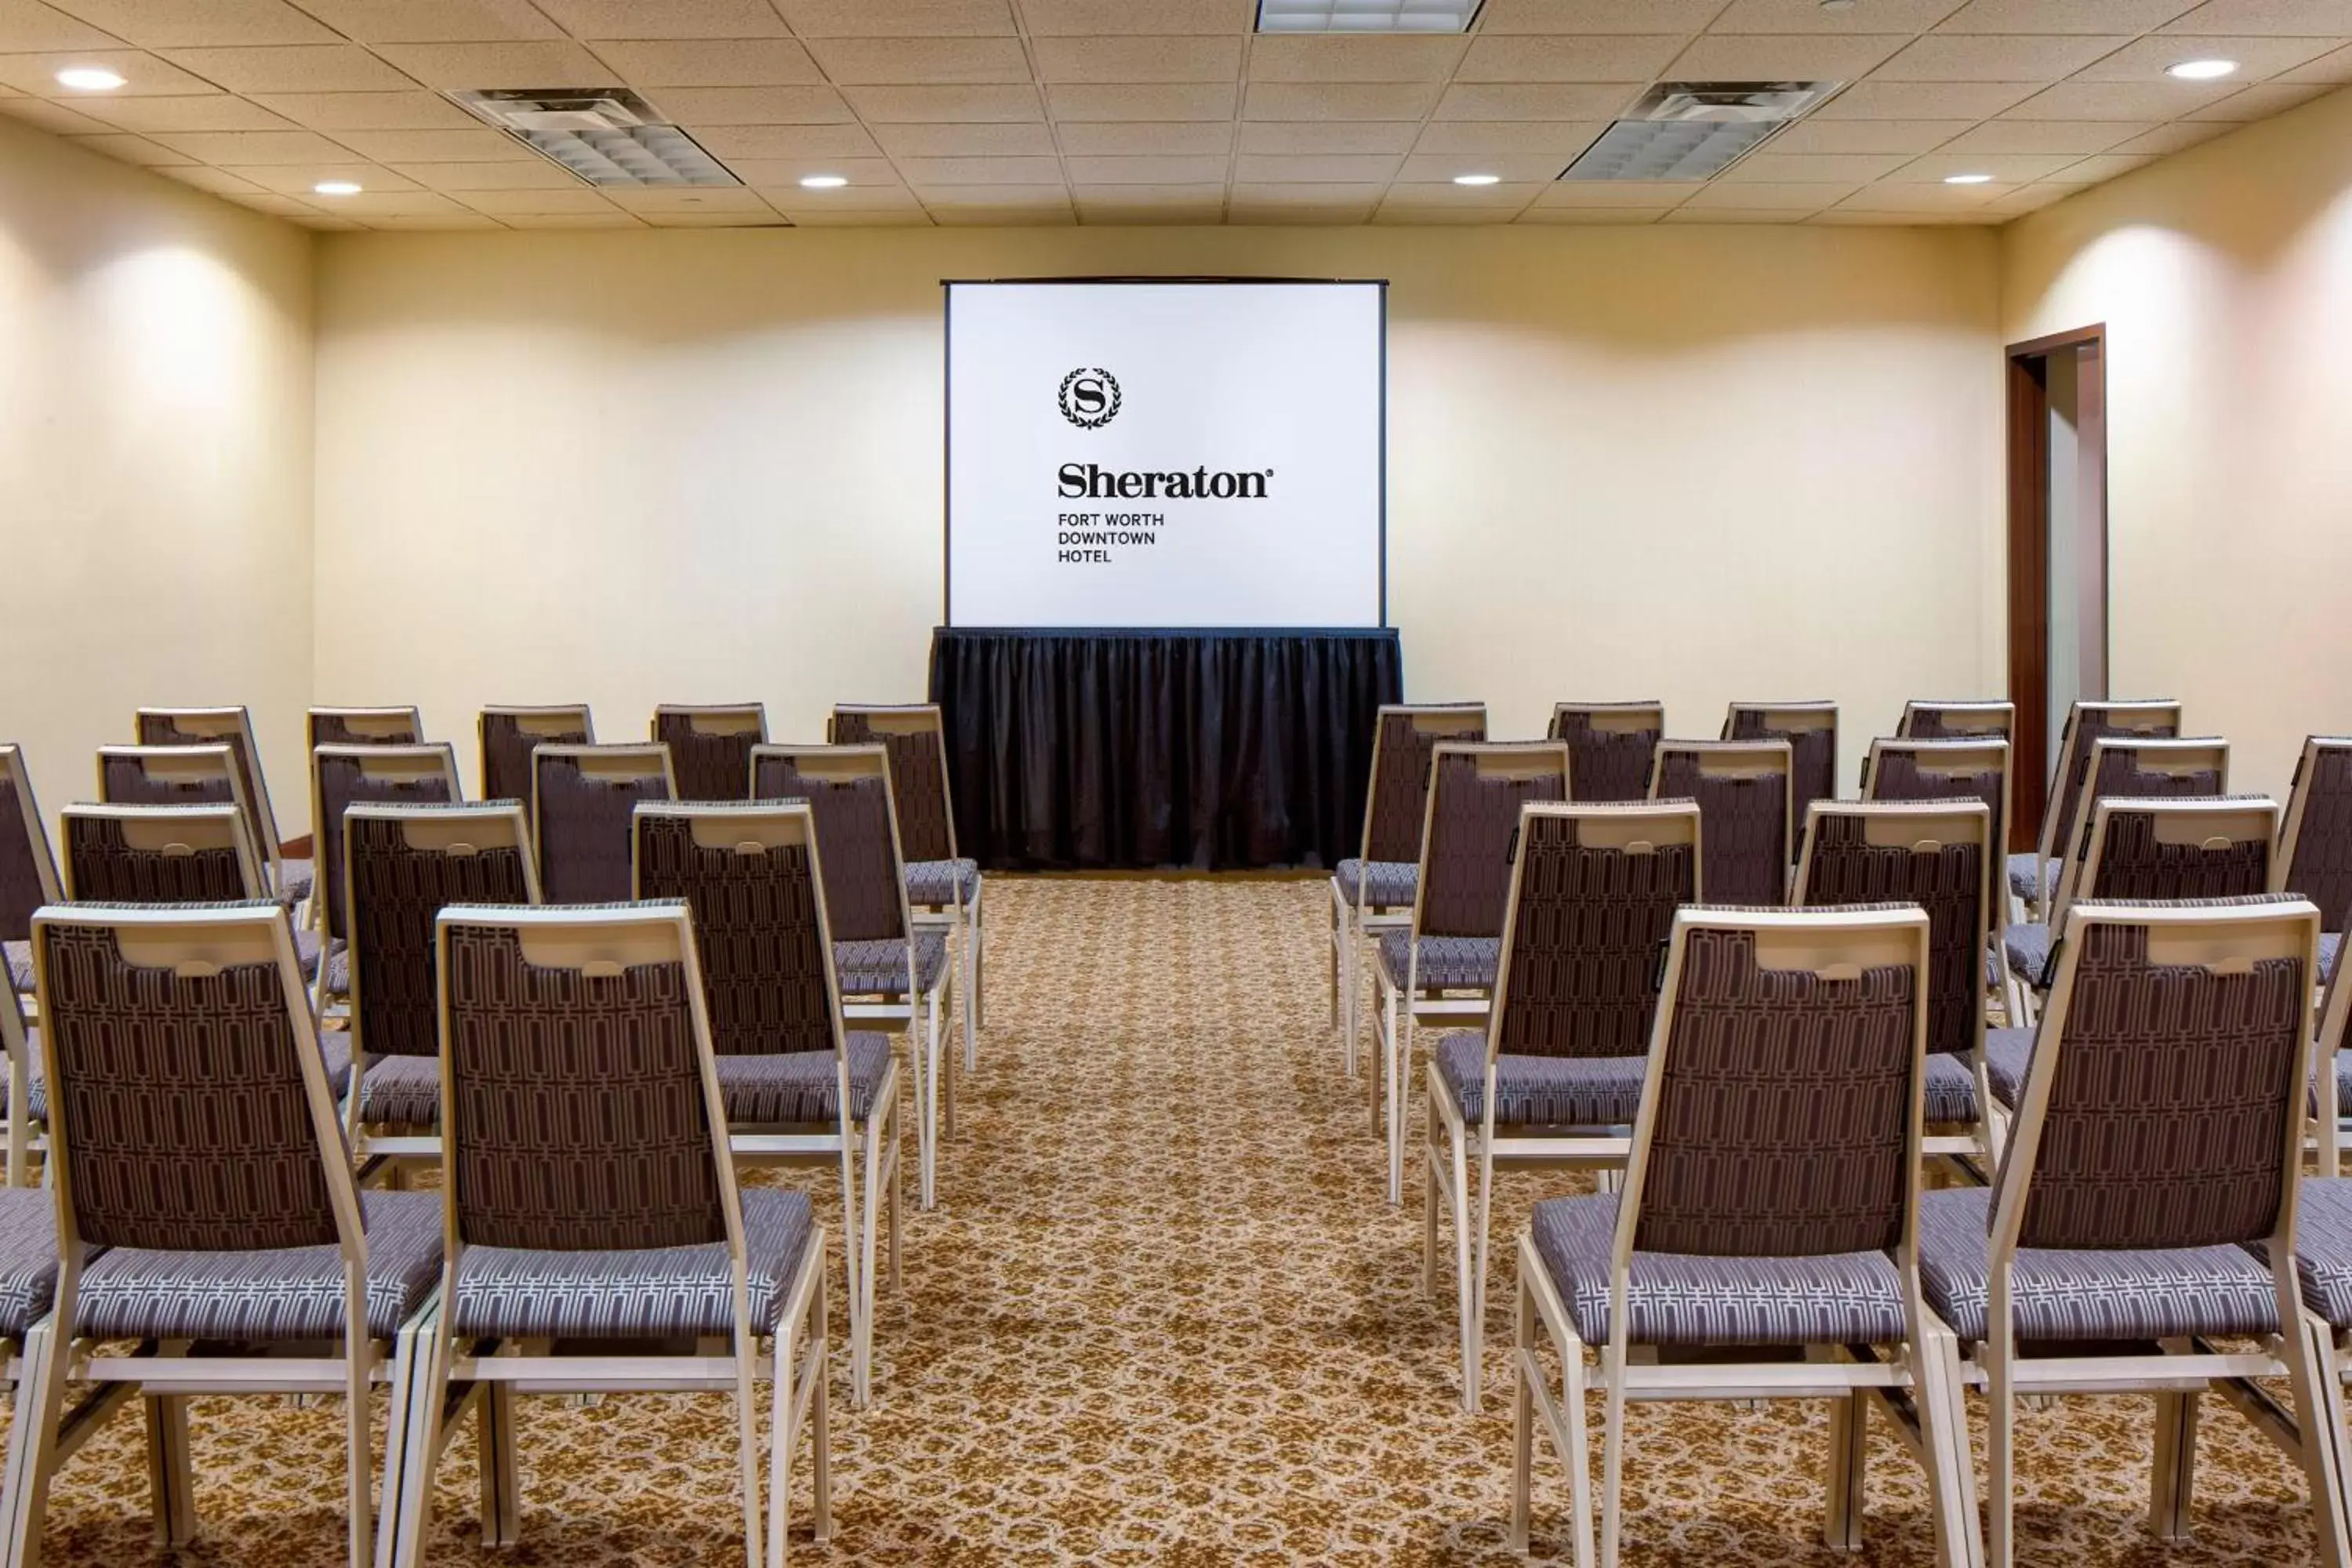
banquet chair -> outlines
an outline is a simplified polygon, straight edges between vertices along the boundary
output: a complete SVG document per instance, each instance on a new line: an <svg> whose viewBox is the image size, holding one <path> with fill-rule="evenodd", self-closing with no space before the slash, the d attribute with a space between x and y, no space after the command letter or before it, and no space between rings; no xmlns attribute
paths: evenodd
<svg viewBox="0 0 2352 1568"><path fill-rule="evenodd" d="M1648 791L1651 799L1691 799L1699 805L1704 825L1701 880L1712 903L1747 906L1777 906L1785 902L1789 870L1793 858L1790 743L1781 740L1723 742L1664 740L1660 744Z"/></svg>
<svg viewBox="0 0 2352 1568"><path fill-rule="evenodd" d="M0 1069L5 1069L5 1101L0 1101L0 1112L6 1116L5 1184L9 1190L31 1185L34 1158L46 1156L47 1086L39 1071L37 1030L27 1021L30 985L21 984L12 972L0 970ZM20 1260L13 1251L11 1226L23 1216L9 1206L13 1199L0 1192L0 1280L11 1278L11 1266ZM23 1326L0 1304L0 1342L11 1349L0 1352L0 1361L12 1352L19 1336L10 1329ZM0 1289L0 1303L4 1303L9 1292Z"/></svg>
<svg viewBox="0 0 2352 1568"><path fill-rule="evenodd" d="M533 752L533 822L535 851L546 900L551 904L593 904L627 901L631 895L631 815L637 802L677 799L668 748L656 742L628 744L542 744Z"/></svg>
<svg viewBox="0 0 2352 1568"><path fill-rule="evenodd" d="M449 1431L448 1390L470 1386L483 1479L482 1544L517 1545L521 1520L513 1396L617 1391L732 1393L747 1568L781 1568L784 1559L791 1461L803 1433L812 1438L816 1541L830 1534L825 1237L804 1194L774 1188L739 1189L717 1080L692 921L682 902L603 909L451 907L438 916L445 1180L440 1301L424 1368L388 1436L386 1568L422 1562L437 1467ZM772 1375L769 1509L761 1504L761 1418L753 1384ZM582 1143L580 1126L625 1130L627 1136Z"/></svg>
<svg viewBox="0 0 2352 1568"><path fill-rule="evenodd" d="M1780 703L1731 702L1719 737L1726 741L1782 740L1791 748L1790 817L1792 836L1800 830L1812 802L1837 798L1838 714L1836 704L1826 700ZM1790 860L1793 864L1796 844L1790 845Z"/></svg>
<svg viewBox="0 0 2352 1568"><path fill-rule="evenodd" d="M1548 731L1549 738L1569 743L1572 776L1578 800L1591 802L1639 802L1645 796L1656 747L1664 731L1664 705L1654 701L1556 703Z"/></svg>
<svg viewBox="0 0 2352 1568"><path fill-rule="evenodd" d="M2322 910L2321 960L2323 970L2332 971L2335 954L2347 927L2352 927L2352 739L2307 737L2294 769L2275 868L2281 880L2279 890L2293 891L2311 900Z"/></svg>
<svg viewBox="0 0 2352 1568"><path fill-rule="evenodd" d="M2070 834L2077 827L2077 806L2093 758L2093 747L2099 739L2164 739L2180 734L2181 709L2178 701L2164 700L2122 701L2086 700L2072 703L2063 728L2033 852L2009 855L2007 871L2010 893L2022 917L2046 921L2061 858L2068 852Z"/></svg>
<svg viewBox="0 0 2352 1568"><path fill-rule="evenodd" d="M2006 867L2011 811L2011 746L1999 736L1969 739L1874 739L1862 764L1861 795L1864 801L1982 801L1991 816L1988 851L1997 867ZM1996 870L1986 903L1985 984L2001 993L2009 1017L2021 1021L2027 1008L2020 980L2008 968L2005 940L2010 902L2004 884L2005 871Z"/></svg>
<svg viewBox="0 0 2352 1568"><path fill-rule="evenodd" d="M146 746L226 745L230 749L240 790L239 801L255 845L262 857L275 897L292 909L310 896L315 868L310 859L287 859L282 854L279 832L248 708L237 706L213 708L141 708L135 715L137 742Z"/></svg>
<svg viewBox="0 0 2352 1568"><path fill-rule="evenodd" d="M1917 1270L1928 918L1915 907L1873 906L1802 911L1686 908L1676 916L1622 1191L1539 1202L1519 1240L1510 1546L1525 1552L1530 1525L1532 1448L1538 1417L1568 1473L1572 1559L1581 1568L1594 1563L1586 1391L1605 1395L1598 1563L1612 1568L1619 1559L1628 1401L1831 1401L1825 1540L1835 1549L1860 1549L1868 1412L1874 1403L1923 1465L1941 1568L1967 1568L1977 1530L1964 1416L1950 1331L1923 1307ZM1558 1348L1562 1384L1555 1396L1537 1352L1539 1332Z"/></svg>
<svg viewBox="0 0 2352 1568"><path fill-rule="evenodd" d="M680 800L700 802L737 802L749 798L751 751L769 739L763 704L699 706L663 704L656 707L651 720L650 739L668 748Z"/></svg>
<svg viewBox="0 0 2352 1568"><path fill-rule="evenodd" d="M306 711L306 749L313 752L321 745L419 745L426 741L418 707L346 707L313 706Z"/></svg>
<svg viewBox="0 0 2352 1568"><path fill-rule="evenodd" d="M97 750L98 799L104 804L144 805L232 805L247 824L250 841L252 815L246 810L243 786L231 749L224 745L154 746L140 745L103 745Z"/></svg>
<svg viewBox="0 0 2352 1568"><path fill-rule="evenodd" d="M1532 801L1567 802L1570 794L1570 752L1562 742L1440 744L1434 747L1411 922L1381 931L1376 951L1375 979L1379 1076L1371 1110L1376 1132L1385 1125L1389 1150L1388 1202L1402 1203L1405 1139L1406 1085L1412 1079L1413 1032L1420 1023L1455 1027L1486 1023L1499 964L1512 858L1517 852L1520 807Z"/></svg>
<svg viewBox="0 0 2352 1568"><path fill-rule="evenodd" d="M346 1136L364 1177L398 1181L409 1164L437 1164L441 1154L438 996L435 922L442 908L460 904L535 905L541 901L529 826L520 803L509 801L441 805L356 801L342 813L341 853L347 881L350 1012L345 1033L356 1084L345 1101Z"/></svg>
<svg viewBox="0 0 2352 1568"><path fill-rule="evenodd" d="M1339 1025L1347 1076L1355 1078L1361 943L1374 932L1408 924L1414 899L1433 749L1439 743L1480 743L1487 738L1487 717L1483 702L1437 705L1381 705L1377 714L1359 857L1340 859L1330 880L1331 913L1329 981L1332 1020Z"/></svg>
<svg viewBox="0 0 2352 1568"><path fill-rule="evenodd" d="M351 805L362 802L454 805L462 799L454 750L448 743L329 743L315 746L311 754L311 818L314 825L314 859L319 874L320 917L317 922L326 940L325 974L319 987L321 999L348 997L350 988L348 958L349 903L343 858L342 817Z"/></svg>
<svg viewBox="0 0 2352 1568"><path fill-rule="evenodd" d="M752 789L761 802L804 800L816 821L824 908L845 1017L908 1035L918 1140L919 1205L927 1211L935 1205L943 1108L946 1131L952 1134L952 1055L942 1055L945 1025L953 996L954 975L944 931L914 923L907 897L887 752L879 746L768 745L754 752Z"/></svg>
<svg viewBox="0 0 2352 1568"><path fill-rule="evenodd" d="M900 1226L898 1072L887 1036L845 1030L827 931L814 819L806 804L645 804L633 818L637 899L683 900L693 915L719 1089L737 1163L837 1166L842 1190L855 1404L869 1404L879 1223L887 1210L892 1283L898 1285Z"/></svg>
<svg viewBox="0 0 2352 1568"><path fill-rule="evenodd" d="M2220 1392L2305 1468L2322 1563L2348 1563L2339 1431L2313 1324L2305 1318L2293 1257L2308 1078L2317 910L2304 899L2263 896L2158 903L2081 900L2063 910L2058 970L1994 1186L1932 1192L1922 1203L1921 1281L1929 1303L1969 1349L1964 1375L1985 1391L1989 1489L1987 1563L2004 1568L2014 1560L2015 1411L2020 1397L2153 1393L2156 1404L2149 1526L2159 1541L2189 1534L2200 1392ZM2287 1379L2294 1406L2291 1425L2253 1379Z"/></svg>
<svg viewBox="0 0 2352 1568"><path fill-rule="evenodd" d="M58 1468L135 1394L146 1404L151 1498L158 1547L185 1549L198 1533L188 1424L195 1394L342 1394L348 1563L364 1568L372 1562L371 1388L387 1383L395 1410L404 1398L434 1308L442 1247L439 1206L433 1195L359 1192L352 1175L310 1010L303 997L287 916L273 900L194 909L56 906L36 919L58 1264L53 1309L27 1331L5 1481L7 1563L37 1563L48 1490ZM191 1160L191 1132L235 1159Z"/></svg>
<svg viewBox="0 0 2352 1568"><path fill-rule="evenodd" d="M902 706L836 705L828 721L828 742L837 744L881 743L888 753L909 904L917 923L946 927L961 965L957 984L964 1002L961 1025L965 1071L976 1070L977 1031L983 1020L982 976L984 959L983 878L976 862L958 853L942 711L937 703Z"/></svg>
<svg viewBox="0 0 2352 1568"><path fill-rule="evenodd" d="M2015 704L2005 700L1916 700L1906 701L1895 737L1906 740L2009 741L2015 724Z"/></svg>
<svg viewBox="0 0 2352 1568"><path fill-rule="evenodd" d="M1995 868L2001 861L1990 811L1979 798L1899 802L1816 802L1811 812L1790 905L1801 909L1887 902L1918 905L1930 921L1927 998L1928 1030L1923 1080L1926 1155L1989 1164L1998 1152L1992 1140L1985 1058L1987 1016L1984 961L1988 906L1995 903Z"/></svg>
<svg viewBox="0 0 2352 1568"><path fill-rule="evenodd" d="M1622 1168L1643 1081L1658 971L1677 908L1697 900L1700 820L1694 803L1526 804L1510 872L1494 1002L1486 1030L1447 1034L1431 1053L1423 1190L1423 1289L1435 1291L1439 1185L1444 1182L1454 1231L1456 1296L1465 1411L1479 1411L1494 1173L1498 1169ZM1476 1186L1470 1185L1468 1161L1478 1162Z"/></svg>
<svg viewBox="0 0 2352 1568"><path fill-rule="evenodd" d="M38 808L21 748L13 744L0 745L0 956L20 994L32 990L30 929L32 914L42 905L57 901L60 894L58 874L44 820Z"/></svg>
<svg viewBox="0 0 2352 1568"><path fill-rule="evenodd" d="M541 744L583 745L594 743L593 720L587 704L531 707L491 705L484 708L477 718L483 800L518 800L530 809L534 786L533 749Z"/></svg>

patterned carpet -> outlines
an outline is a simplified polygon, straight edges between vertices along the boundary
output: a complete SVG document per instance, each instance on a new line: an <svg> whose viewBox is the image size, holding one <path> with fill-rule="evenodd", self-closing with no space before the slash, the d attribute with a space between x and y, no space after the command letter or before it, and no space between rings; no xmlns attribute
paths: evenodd
<svg viewBox="0 0 2352 1568"><path fill-rule="evenodd" d="M1508 1478L1507 1262L1494 1288L1485 1418L1459 1414L1451 1309L1420 1294L1418 1210L1382 1203L1381 1151L1325 1019L1322 884L1294 879L992 880L990 1008L979 1076L963 1083L937 1212L909 1215L904 1289L881 1298L875 1407L848 1412L844 1317L835 1292L835 1539L822 1552L808 1542L804 1469L796 1488L793 1561L851 1563L1498 1564ZM720 1397L628 1396L583 1408L541 1400L521 1407L525 1545L493 1554L478 1547L470 1441L461 1436L442 1467L434 1563L740 1564L729 1402ZM2300 1563L2313 1554L2298 1475L2219 1401L2208 1402L2195 1541L2167 1552L2142 1527L2150 1435L2146 1401L2062 1402L2023 1416L2022 1560L2074 1565ZM1633 1415L1627 1554L1639 1564L1820 1562L1820 1410L1643 1406ZM341 1561L339 1406L206 1400L194 1413L204 1544L181 1561L276 1568ZM148 1544L140 1422L120 1419L68 1466L52 1498L47 1562L114 1567L171 1560ZM1883 1434L1873 1447L1867 1563L1930 1562L1923 1489L1903 1449ZM1549 1549L1566 1501L1557 1457L1538 1444L1538 1549ZM1507 1185L1497 1236L1517 1230L1541 1179Z"/></svg>

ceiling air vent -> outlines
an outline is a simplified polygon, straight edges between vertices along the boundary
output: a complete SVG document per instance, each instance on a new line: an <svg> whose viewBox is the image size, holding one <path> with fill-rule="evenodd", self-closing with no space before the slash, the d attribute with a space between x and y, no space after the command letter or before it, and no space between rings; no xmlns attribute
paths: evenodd
<svg viewBox="0 0 2352 1568"><path fill-rule="evenodd" d="M739 186L740 182L689 136L628 89L605 89L463 90L448 94L453 100L590 184L604 187Z"/></svg>
<svg viewBox="0 0 2352 1568"><path fill-rule="evenodd" d="M1841 82L1664 83L1654 85L1624 118L1619 119L1559 176L1564 181L1706 181L1835 91Z"/></svg>

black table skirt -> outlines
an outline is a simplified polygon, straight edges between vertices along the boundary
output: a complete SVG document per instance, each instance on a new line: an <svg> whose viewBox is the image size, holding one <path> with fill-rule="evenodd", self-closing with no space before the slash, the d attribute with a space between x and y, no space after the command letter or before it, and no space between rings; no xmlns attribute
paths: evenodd
<svg viewBox="0 0 2352 1568"><path fill-rule="evenodd" d="M932 642L930 698L943 706L960 851L991 868L1052 869L1328 866L1357 852L1378 706L1402 700L1402 653L1395 631L1049 631L939 628Z"/></svg>

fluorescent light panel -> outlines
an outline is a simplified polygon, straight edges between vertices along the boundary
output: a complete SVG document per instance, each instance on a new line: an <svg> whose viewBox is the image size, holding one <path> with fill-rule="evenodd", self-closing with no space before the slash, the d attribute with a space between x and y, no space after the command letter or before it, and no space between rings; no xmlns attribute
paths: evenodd
<svg viewBox="0 0 2352 1568"><path fill-rule="evenodd" d="M1840 83L1762 82L1753 83L1668 83L1654 85L1625 117L1613 122L1559 178L1575 182L1701 182L1707 181L1833 92Z"/></svg>
<svg viewBox="0 0 2352 1568"><path fill-rule="evenodd" d="M1466 32L1480 8L1481 0L1259 0L1257 30L1262 33L1460 33Z"/></svg>
<svg viewBox="0 0 2352 1568"><path fill-rule="evenodd" d="M740 185L741 182L681 129L665 121L643 100L624 88L519 90L458 91L447 95L470 111L591 185L604 187L667 188Z"/></svg>

